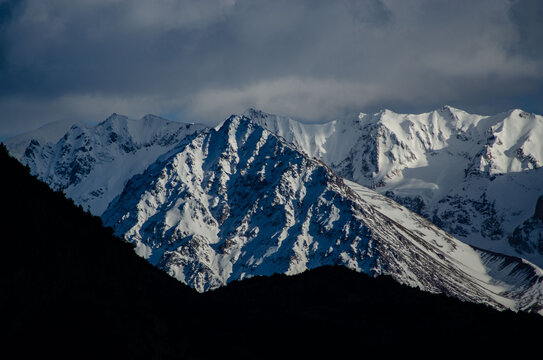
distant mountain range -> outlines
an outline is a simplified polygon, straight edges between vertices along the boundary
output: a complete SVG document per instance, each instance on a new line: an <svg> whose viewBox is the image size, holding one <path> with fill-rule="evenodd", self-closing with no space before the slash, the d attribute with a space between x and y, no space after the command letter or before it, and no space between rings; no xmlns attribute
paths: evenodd
<svg viewBox="0 0 543 360"><path fill-rule="evenodd" d="M395 200L467 243L478 247L525 258L543 267L543 228L541 222L534 219L538 199L543 193L543 117L517 110L490 116L473 115L446 105L438 110L422 114L397 114L389 110L384 110L372 115L364 114L323 124L304 124L286 117L277 116L251 109L244 114L292 143L310 156L321 159L339 176L370 188Z"/></svg>
<svg viewBox="0 0 543 360"><path fill-rule="evenodd" d="M113 198L121 192L128 179L144 170L160 155L170 150L187 135L203 129L203 125L173 122L153 115L147 115L138 120L129 119L124 115L113 114L104 121L95 126L89 127L82 124L69 126L67 131L61 132L62 124L66 127L67 123L53 124L29 133L20 135L6 142L11 153L31 169L32 173L37 175L54 189L60 189L77 203L98 216L104 211Z"/></svg>
<svg viewBox="0 0 543 360"><path fill-rule="evenodd" d="M325 265L342 265L373 276L385 274L405 284L502 309L507 308L543 313L543 270L519 257L501 255L496 251L525 256L540 265L541 220L535 210L541 190L541 117L516 111L487 118L447 107L431 113L418 115L399 115L388 111L311 126L251 109L242 116L233 116L212 130L199 125L174 123L150 115L135 121L115 114L95 127L73 127L60 139L36 141L30 137L22 154L24 135L18 138L12 152L52 188L61 189L76 202L99 216L136 247L136 252L173 276L200 291L216 288L235 280L277 273L294 274ZM472 248L392 200L397 200L476 248Z"/></svg>
<svg viewBox="0 0 543 360"><path fill-rule="evenodd" d="M354 353L375 354L397 353L418 355L441 353L464 355L466 351L490 355L502 353L504 348L514 350L516 356L533 355L533 345L539 341L543 318L535 314L496 311L486 306L461 301L443 295L431 294L399 284L386 275L374 279L341 266L324 266L293 276L277 275L247 279L209 292L199 293L175 280L136 255L129 244L113 236L111 231L101 226L101 220L81 210L59 192L55 192L32 176L0 146L0 165L4 172L0 179L3 205L0 209L3 230L2 247L4 254L0 276L3 336L0 341L4 352L18 358L53 357L57 359L113 357L136 359L268 358L293 357L349 357Z"/></svg>

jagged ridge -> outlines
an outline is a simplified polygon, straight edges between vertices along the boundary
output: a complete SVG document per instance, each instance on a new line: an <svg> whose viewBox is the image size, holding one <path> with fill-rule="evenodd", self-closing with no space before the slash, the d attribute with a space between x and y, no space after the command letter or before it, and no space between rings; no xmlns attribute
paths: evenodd
<svg viewBox="0 0 543 360"><path fill-rule="evenodd" d="M64 187L67 194L97 214L119 193L129 177L140 172L160 154L167 152L142 175L135 176L125 189L126 195L115 202L115 210L103 219L114 218L118 234L124 234L138 246L138 252L153 263L200 290L221 286L235 279L276 272L292 274L325 264L341 264L373 275L390 274L401 282L475 301L490 303L494 306L539 311L540 276L538 268L517 258L515 262L534 270L521 272L521 276L510 276L508 271L494 271L503 262L493 261L461 243L459 252L456 240L382 197L354 183L346 185L321 162L305 156L300 150L327 160L338 172L346 171L344 154L352 165L359 156L369 161L363 162L373 175L391 171L376 184L379 191L391 188L382 179L398 179L409 173L411 165L450 153L451 140L470 143L474 127L491 124L494 120L447 107L436 112L416 116L395 114L389 111L320 125L304 125L289 119L281 119L252 110L247 113L258 122L284 134L290 145L262 130L253 123L226 131L224 126L187 137L188 132L178 132L185 124L170 123L152 116L136 121L115 114L95 128L74 127L56 144L29 143L25 161L54 187ZM447 228L451 224L476 226L477 216L487 216L482 223L489 237L500 236L500 222L494 201L483 198L466 202L462 197L447 195L442 202L450 204L446 216L434 213L432 220ZM511 180L510 173L507 177L464 171L464 176L479 187ZM427 198L399 196L397 187L386 193L426 215ZM402 132L415 128L414 145L402 140ZM539 169L514 173L531 175L527 185L534 184ZM465 216L466 205L473 208L474 216ZM419 149L431 152L420 160ZM244 118L232 117L227 122L229 129L234 121ZM528 226L522 232L523 236L534 229ZM367 133L367 137L358 138L360 131ZM524 120L527 115L521 112L517 115ZM277 154L286 159L277 162ZM366 147L359 152L358 145Z"/></svg>
<svg viewBox="0 0 543 360"><path fill-rule="evenodd" d="M122 193L103 214L104 222L137 246L137 252L178 279L202 292L238 279L276 273L294 274L323 265L341 265L372 275L388 274L400 282L432 292L441 292L466 300L484 303L497 307L539 311L541 307L541 270L517 258L513 260L534 270L512 280L508 271L498 271L477 251L385 197L354 183L347 184L320 161L309 157L246 117L232 116L220 128L207 130L186 140L170 153L162 157L142 174L131 179ZM519 298L529 292L533 301L520 306Z"/></svg>
<svg viewBox="0 0 543 360"><path fill-rule="evenodd" d="M396 200L466 242L476 246L527 258L539 265L543 265L543 252L536 242L537 234L523 237L513 236L516 228L531 218L538 197L543 194L543 141L543 117L517 110L491 116L473 115L446 105L442 109L422 114L399 114L386 110L370 115L364 114L337 120L324 124L303 124L289 118L268 114L252 109L248 110L245 115L291 142L311 156L321 159L342 177L371 188Z"/></svg>
<svg viewBox="0 0 543 360"><path fill-rule="evenodd" d="M153 115L147 115L139 120L132 120L123 115L113 114L104 121L93 127L73 125L58 142L48 142L41 144L37 139L30 139L28 145L20 158L21 162L29 166L33 174L37 175L54 189L61 189L78 204L98 215L102 213L113 198L121 192L127 180L134 175L141 172L161 155L172 148L187 135L205 128L201 125L172 122ZM17 139L8 144L15 151L21 147L21 140Z"/></svg>

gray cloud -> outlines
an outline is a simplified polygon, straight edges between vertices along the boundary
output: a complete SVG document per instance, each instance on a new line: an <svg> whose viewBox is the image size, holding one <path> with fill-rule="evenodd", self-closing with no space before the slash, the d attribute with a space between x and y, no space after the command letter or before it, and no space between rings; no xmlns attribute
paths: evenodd
<svg viewBox="0 0 543 360"><path fill-rule="evenodd" d="M399 111L427 111L446 103L475 112L493 113L516 107L542 113L543 75L541 14L543 7L540 1L447 1L425 0L265 1L245 0L187 1L104 0L80 1L60 0L18 1L2 0L0 8L0 135L9 135L46 122L71 117L96 122L114 111L137 117L147 113L157 113L181 120L202 121L213 125L230 114L240 112L250 106L311 121L321 121L351 111L375 111L381 107Z"/></svg>

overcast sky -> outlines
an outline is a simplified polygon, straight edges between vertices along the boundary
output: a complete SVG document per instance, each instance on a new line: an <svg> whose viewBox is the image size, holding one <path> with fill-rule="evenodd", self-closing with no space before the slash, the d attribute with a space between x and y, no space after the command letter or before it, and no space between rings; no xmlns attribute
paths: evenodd
<svg viewBox="0 0 543 360"><path fill-rule="evenodd" d="M343 1L247 0L77 0L0 0L0 137L5 137L52 121L70 119L98 122L115 112L138 118L149 112L174 120L202 122L213 126L232 113L239 113L251 107L308 121L322 121L353 112L372 112L385 108L398 112L426 112L447 104L475 113L492 114L514 108L543 114L543 1L490 0L486 1L392 0Z"/></svg>

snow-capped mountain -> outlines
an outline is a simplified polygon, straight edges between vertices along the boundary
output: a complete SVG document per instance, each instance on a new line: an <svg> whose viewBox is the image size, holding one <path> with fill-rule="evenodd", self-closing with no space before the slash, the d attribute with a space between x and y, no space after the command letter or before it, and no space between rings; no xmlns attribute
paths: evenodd
<svg viewBox="0 0 543 360"><path fill-rule="evenodd" d="M542 312L542 270L525 260L480 249L486 245L485 240L490 237L495 250L504 248L514 255L511 247L532 255L540 249L543 200L539 200L541 153L537 145L541 117L513 111L506 116L483 117L447 107L429 114L401 115L387 111L313 126L250 109L244 116L233 116L212 130L200 125L175 123L150 115L136 121L116 114L94 127L73 125L62 137L57 126L17 137L7 142L9 150L43 180L97 215L135 246L138 254L182 281L203 292L245 277L278 273L294 274L326 264L340 264L372 275L387 274L402 283L497 307ZM461 234L457 227L471 225L470 232L463 234L479 248L470 247L383 195L360 185L360 183L398 200L449 230ZM505 227L507 210L518 222L506 239L491 226Z"/></svg>
<svg viewBox="0 0 543 360"><path fill-rule="evenodd" d="M9 149L10 154L17 159L21 159L23 156L25 151L32 140L33 140L41 144L55 143L59 141L72 126L86 127L85 122L75 119L70 119L66 120L62 120L46 124L34 130L33 130L19 134L10 138L5 141L6 145Z"/></svg>
<svg viewBox="0 0 543 360"><path fill-rule="evenodd" d="M454 238L429 222L386 197L353 182L345 181L329 169L322 161L309 157L281 138L244 116L232 116L219 127L206 130L186 138L142 173L131 178L120 196L113 201L102 216L105 223L113 227L118 235L135 244L137 253L183 282L201 291L216 288L234 280L275 273L296 274L317 266L338 264L372 275L388 274L401 283L417 286L426 291L445 293L464 300L488 304L497 308L521 309L543 313L543 271L525 260L476 249Z"/></svg>
<svg viewBox="0 0 543 360"><path fill-rule="evenodd" d="M526 258L543 267L543 220L534 216L537 200L543 193L543 117L516 110L492 116L473 115L446 105L438 110L421 114L397 114L389 110L349 117L322 124L304 124L289 118L268 114L250 108L245 115L295 145L310 156L320 159L340 176L373 189L401 203L466 242L475 246Z"/></svg>
<svg viewBox="0 0 543 360"><path fill-rule="evenodd" d="M161 155L173 147L186 136L204 128L204 125L173 122L151 115L147 115L137 121L118 114L113 114L104 121L92 127L81 125L72 125L63 136L59 133L65 124L54 124L28 134L24 134L6 142L10 152L22 162L30 167L32 173L55 189L61 189L78 204L89 210L96 215L101 215L113 198L121 192L126 182L134 175L141 172Z"/></svg>

